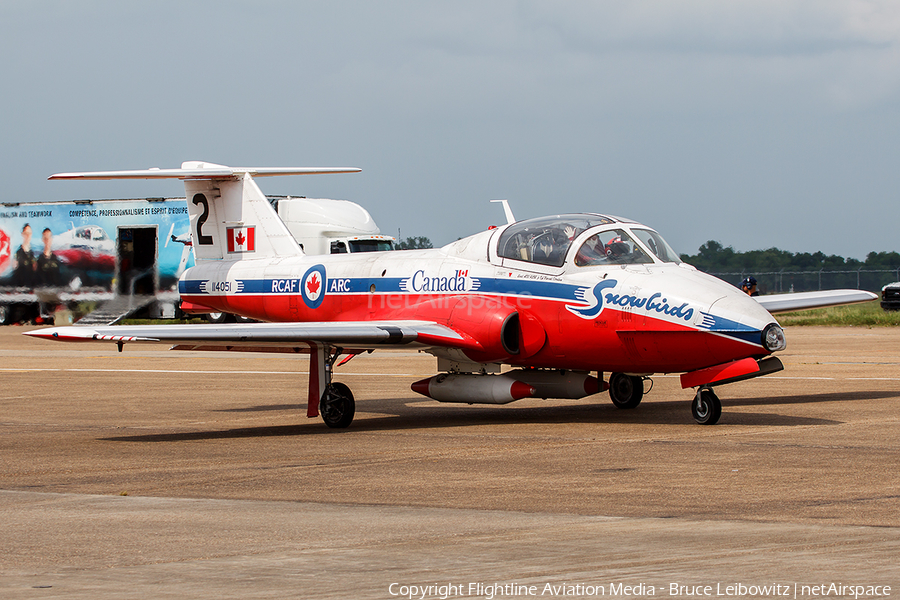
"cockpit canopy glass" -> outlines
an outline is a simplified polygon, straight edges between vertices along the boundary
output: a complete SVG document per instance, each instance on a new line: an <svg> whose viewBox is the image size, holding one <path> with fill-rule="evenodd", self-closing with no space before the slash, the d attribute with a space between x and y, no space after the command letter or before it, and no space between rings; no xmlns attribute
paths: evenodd
<svg viewBox="0 0 900 600"><path fill-rule="evenodd" d="M580 266L588 266L614 264L641 264L654 262L634 241L624 229L609 229L589 237L579 249L575 258L575 265Z"/></svg>
<svg viewBox="0 0 900 600"><path fill-rule="evenodd" d="M632 232L660 261L672 263L680 263L681 261L679 256L656 231L645 229L640 229L634 228Z"/></svg>
<svg viewBox="0 0 900 600"><path fill-rule="evenodd" d="M611 219L598 215L573 214L531 219L510 225L501 235L498 244L498 255L506 258L557 267L563 266L569 248L573 239L588 228L613 223Z"/></svg>

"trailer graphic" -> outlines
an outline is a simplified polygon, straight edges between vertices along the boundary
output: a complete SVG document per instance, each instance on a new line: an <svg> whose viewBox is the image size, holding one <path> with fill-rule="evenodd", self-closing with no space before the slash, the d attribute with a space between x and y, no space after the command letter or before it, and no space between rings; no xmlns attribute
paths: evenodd
<svg viewBox="0 0 900 600"><path fill-rule="evenodd" d="M187 206L185 198L147 198L120 200L84 200L37 203L3 203L0 207L0 324L22 321L50 321L57 309L87 303L106 303L119 298L141 298L144 304L152 304L150 314L155 317L172 317L179 302L177 285L180 274L194 263ZM270 201L307 254L392 250L394 238L382 235L367 211L350 201L283 196L272 196Z"/></svg>

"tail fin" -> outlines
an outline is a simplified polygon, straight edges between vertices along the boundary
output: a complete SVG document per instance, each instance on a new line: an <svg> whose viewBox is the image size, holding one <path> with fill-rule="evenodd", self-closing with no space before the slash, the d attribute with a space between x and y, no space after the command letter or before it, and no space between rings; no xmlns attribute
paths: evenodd
<svg viewBox="0 0 900 600"><path fill-rule="evenodd" d="M52 175L49 179L143 179L172 178L184 180L187 203L190 218L192 242L196 260L236 260L242 258L283 257L303 255L302 251L284 224L254 181L253 177L287 175L359 172L357 168L233 168L204 162L190 161L183 163L180 169L156 169L129 171L66 173Z"/></svg>
<svg viewBox="0 0 900 600"><path fill-rule="evenodd" d="M259 257L284 257L302 255L302 250L262 193L249 173L244 172L227 179L188 179L184 182L196 260L223 260ZM185 163L182 168L191 168L193 164Z"/></svg>

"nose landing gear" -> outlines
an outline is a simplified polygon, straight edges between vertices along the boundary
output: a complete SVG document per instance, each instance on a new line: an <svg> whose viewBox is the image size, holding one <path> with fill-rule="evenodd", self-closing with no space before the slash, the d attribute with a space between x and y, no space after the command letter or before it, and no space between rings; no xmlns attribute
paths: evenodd
<svg viewBox="0 0 900 600"><path fill-rule="evenodd" d="M722 410L721 402L711 388L707 386L703 386L699 388L691 405L692 414L697 423L703 425L713 425L719 420Z"/></svg>

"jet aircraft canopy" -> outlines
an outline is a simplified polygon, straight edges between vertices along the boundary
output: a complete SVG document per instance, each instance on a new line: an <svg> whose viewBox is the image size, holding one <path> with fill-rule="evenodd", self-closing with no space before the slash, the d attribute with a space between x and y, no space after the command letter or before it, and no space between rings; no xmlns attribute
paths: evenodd
<svg viewBox="0 0 900 600"><path fill-rule="evenodd" d="M591 214L565 214L522 221L509 225L501 234L498 241L498 256L547 266L562 267L573 246L577 246L573 261L579 267L614 264L681 263L679 256L657 232L635 222L608 216ZM597 230L585 239L581 235L589 230Z"/></svg>

